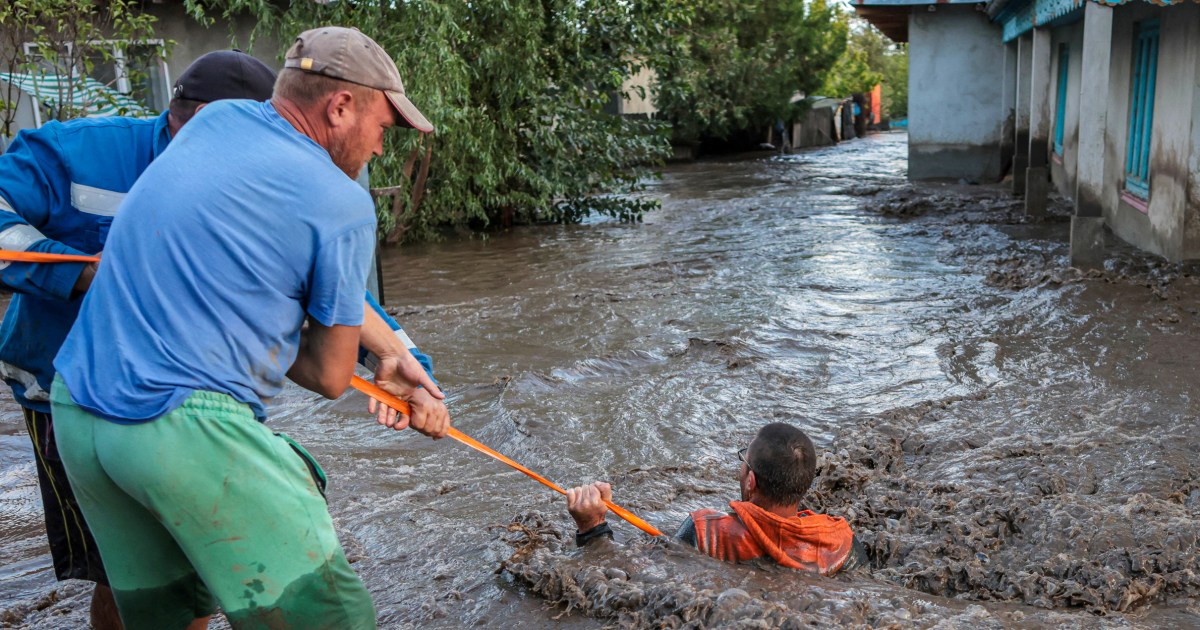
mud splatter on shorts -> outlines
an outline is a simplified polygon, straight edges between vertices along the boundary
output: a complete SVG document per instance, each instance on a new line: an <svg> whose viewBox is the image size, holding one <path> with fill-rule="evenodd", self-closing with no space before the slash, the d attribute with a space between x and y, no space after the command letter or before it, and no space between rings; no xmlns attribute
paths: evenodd
<svg viewBox="0 0 1200 630"><path fill-rule="evenodd" d="M152 421L139 424L119 424L96 417L73 403L63 382L56 380L51 397L63 460L87 520L92 525L123 620L129 630L183 627L193 618L211 614L218 603L234 628L375 628L375 612L370 596L347 562L313 472L288 441L259 424L249 407L222 393L194 392L179 408Z"/></svg>

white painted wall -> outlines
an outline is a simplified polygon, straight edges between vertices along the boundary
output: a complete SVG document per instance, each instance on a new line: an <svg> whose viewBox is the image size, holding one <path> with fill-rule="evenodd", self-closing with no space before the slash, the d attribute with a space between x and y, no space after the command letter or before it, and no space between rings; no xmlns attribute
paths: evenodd
<svg viewBox="0 0 1200 630"><path fill-rule="evenodd" d="M284 51L275 40L265 38L251 43L250 36L255 22L251 16L239 17L231 30L229 23L219 22L210 28L204 28L187 16L181 2L165 2L161 3L146 3L143 9L157 17L154 39L173 40L175 44L167 60L170 84L198 57L208 52L236 47L255 56L270 67L277 70L282 67L281 59ZM35 127L30 98L23 97L18 111L17 128L22 129Z"/></svg>
<svg viewBox="0 0 1200 630"><path fill-rule="evenodd" d="M1172 260L1200 257L1200 247L1185 238L1185 225L1195 221L1196 206L1190 202L1189 183L1194 177L1189 171L1196 144L1193 116L1197 108L1197 67L1200 61L1200 8L1190 3L1166 8L1142 3L1132 3L1114 8L1108 123L1105 141L1104 214L1106 223L1118 237L1138 247ZM1151 141L1150 195L1144 211L1123 197L1133 58L1133 36L1136 22L1155 18L1161 19L1159 59Z"/></svg>
<svg viewBox="0 0 1200 630"><path fill-rule="evenodd" d="M1051 162L1052 181L1059 193L1070 200L1074 198L1079 155L1078 146L1080 99L1083 53L1083 21L1057 29L1053 33L1051 50L1054 57L1050 77L1051 126L1050 137L1052 157ZM1053 155L1053 145L1057 132L1058 89L1059 71L1059 51L1062 44L1068 45L1068 74L1063 141L1063 152L1056 160Z"/></svg>
<svg viewBox="0 0 1200 630"><path fill-rule="evenodd" d="M1149 208L1147 212L1154 240L1159 246L1163 255L1172 260L1184 258L1184 220L1189 210L1187 202L1188 163L1191 151L1193 101L1195 69L1200 58L1200 12L1194 3L1162 9L1159 61L1157 74L1151 143Z"/></svg>
<svg viewBox="0 0 1200 630"><path fill-rule="evenodd" d="M16 113L12 135L15 136L16 132L21 129L31 128L35 126L35 119L33 107L33 99L22 91L18 89L14 88L11 92L16 103ZM9 86L6 82L0 81L0 100L5 99L9 93Z"/></svg>
<svg viewBox="0 0 1200 630"><path fill-rule="evenodd" d="M657 73L651 68L644 66L637 72L623 81L621 90L622 96L619 113L627 115L640 115L649 116L654 114L658 111L653 102L654 95L653 88L657 81Z"/></svg>
<svg viewBox="0 0 1200 630"><path fill-rule="evenodd" d="M913 179L945 178L996 179L1000 172L1000 137L1003 121L998 103L1003 102L1005 51L999 26L990 23L985 14L972 6L930 5L935 11L915 10L909 20L909 176Z"/></svg>
<svg viewBox="0 0 1200 630"><path fill-rule="evenodd" d="M156 37L165 40L174 40L175 44L167 61L172 83L193 60L208 52L235 47L253 55L275 70L282 67L281 59L284 51L274 39L262 39L251 43L250 36L255 22L250 15L238 19L231 30L229 23L218 22L210 28L202 27L186 14L182 2L167 2L159 3L145 3L144 9L158 18L155 28Z"/></svg>

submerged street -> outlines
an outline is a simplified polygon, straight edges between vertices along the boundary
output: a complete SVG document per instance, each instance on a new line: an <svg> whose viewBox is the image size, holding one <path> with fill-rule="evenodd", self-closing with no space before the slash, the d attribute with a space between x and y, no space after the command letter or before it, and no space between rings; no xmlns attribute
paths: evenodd
<svg viewBox="0 0 1200 630"><path fill-rule="evenodd" d="M647 193L664 204L638 226L598 220L582 225L521 228L482 239L450 240L385 253L385 303L433 363L457 428L564 486L608 479L616 501L670 534L692 509L720 508L737 497L737 452L765 422L787 421L808 431L823 456L807 507L848 519L869 552L871 569L832 579L718 563L688 550L656 543L614 518L620 549L577 552L563 499L529 479L459 444L379 428L356 393L332 402L290 385L272 410L271 426L308 447L330 476L328 501L348 557L375 599L381 627L541 627L744 622L936 625L947 620L965 627L1151 627L1200 625L1197 544L1200 528L1196 379L1200 342L1200 275L1112 243L1107 271L1084 275L1066 269L1067 222L1026 223L1001 187L959 185L912 187L905 181L906 135L889 133L788 156L672 165ZM0 404L0 627L77 628L86 623L87 601L82 583L55 584L45 540L34 460L18 406L7 395Z"/></svg>

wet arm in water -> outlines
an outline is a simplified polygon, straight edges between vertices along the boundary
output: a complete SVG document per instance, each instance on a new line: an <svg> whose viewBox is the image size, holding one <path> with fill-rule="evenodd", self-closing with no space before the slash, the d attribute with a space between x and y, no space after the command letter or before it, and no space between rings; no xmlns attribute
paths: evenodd
<svg viewBox="0 0 1200 630"><path fill-rule="evenodd" d="M676 532L673 538L682 543L695 548L698 547L697 537L693 518L689 515Z"/></svg>
<svg viewBox="0 0 1200 630"><path fill-rule="evenodd" d="M607 522L601 522L600 524L586 531L576 533L576 543L578 547L583 547L594 541L602 538L613 539L614 534ZM697 547L695 528L692 518L688 516L672 538L679 542L693 547Z"/></svg>
<svg viewBox="0 0 1200 630"><path fill-rule="evenodd" d="M839 569L839 573L853 570L861 568L869 568L870 564L865 548L856 535L853 538L851 551L847 559Z"/></svg>

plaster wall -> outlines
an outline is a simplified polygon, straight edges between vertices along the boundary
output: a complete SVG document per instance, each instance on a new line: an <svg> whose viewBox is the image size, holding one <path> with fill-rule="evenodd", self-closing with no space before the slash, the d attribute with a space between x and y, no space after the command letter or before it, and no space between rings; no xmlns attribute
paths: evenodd
<svg viewBox="0 0 1200 630"><path fill-rule="evenodd" d="M275 40L268 38L252 41L251 36L255 23L253 17L248 15L237 18L233 24L220 22L209 28L202 27L186 14L182 3L178 2L146 3L143 9L157 18L153 38L175 42L167 59L168 87L199 56L215 50L237 48L253 55L275 70L282 67L281 59L284 51ZM26 95L21 95L15 129L33 128L35 124L31 98ZM0 98L3 98L3 84L0 84Z"/></svg>
<svg viewBox="0 0 1200 630"><path fill-rule="evenodd" d="M1050 135L1051 141L1051 180L1059 194L1074 201L1079 154L1079 121L1083 50L1083 22L1077 22L1054 31L1051 48L1053 56L1050 91L1051 125ZM1060 48L1065 43L1068 47L1068 72L1066 94L1066 106L1063 127L1063 154L1054 154L1053 141L1057 133L1058 88Z"/></svg>
<svg viewBox="0 0 1200 630"><path fill-rule="evenodd" d="M1196 148L1192 141L1196 123L1194 117L1197 67L1200 63L1200 7L1192 2L1163 9L1162 36L1152 139L1150 198L1148 213L1156 234L1165 244L1165 254L1171 261L1197 257L1197 237L1194 217L1199 207L1192 198L1194 193L1188 181L1196 175L1189 168ZM1189 224L1193 225L1191 234L1186 230Z"/></svg>
<svg viewBox="0 0 1200 630"><path fill-rule="evenodd" d="M1175 261L1199 255L1193 242L1185 246L1185 219L1195 220L1196 205L1188 183L1195 177L1189 170L1195 145L1192 118L1197 106L1197 67L1200 63L1200 15L1196 6L1190 4L1165 8L1138 3L1119 6L1114 14L1109 116L1105 144L1104 214L1106 222L1117 236L1138 247ZM1148 203L1131 202L1123 193L1130 106L1130 91L1133 78L1133 38L1138 21L1161 18L1160 43L1151 142L1149 197Z"/></svg>
<svg viewBox="0 0 1200 630"><path fill-rule="evenodd" d="M1014 157L1015 143L1017 68L1018 61L1017 50L1018 42L1011 42L1005 45L1005 71L1002 88L1003 93L1000 116L1002 121L1000 147L1002 171L1011 169L1011 163Z"/></svg>
<svg viewBox="0 0 1200 630"><path fill-rule="evenodd" d="M256 20L250 15L238 17L233 24L219 22L208 28L203 27L187 15L181 2L145 3L144 9L158 18L155 28L156 37L165 40L174 40L175 44L167 61L170 81L174 82L190 63L203 54L216 50L237 48L254 56L276 71L282 67L282 57L285 50L272 38L262 38L252 41L251 36Z"/></svg>
<svg viewBox="0 0 1200 630"><path fill-rule="evenodd" d="M909 19L909 175L910 179L965 178L982 181L998 179L1001 171L1000 148L1003 119L998 104L1003 102L1005 51L999 26L990 23L985 14L970 6L936 5L936 10L914 12Z"/></svg>
<svg viewBox="0 0 1200 630"><path fill-rule="evenodd" d="M1200 60L1196 60L1193 68L1191 121L1193 121L1190 137L1190 143L1188 163L1187 203L1184 225L1183 259L1191 260L1200 259L1200 121L1200 94ZM1189 34L1189 39L1194 45L1200 37L1192 30ZM1193 28L1200 19L1192 16ZM1197 7L1191 6L1194 11Z"/></svg>
<svg viewBox="0 0 1200 630"><path fill-rule="evenodd" d="M1051 71L1054 64L1055 56L1052 51L1051 40L1051 31L1047 28L1037 27L1032 30L1032 65L1030 95L1030 115L1029 132L1030 136L1029 163L1030 168L1045 168L1049 162L1051 117L1052 77ZM1048 178L1044 170L1040 173Z"/></svg>
<svg viewBox="0 0 1200 630"><path fill-rule="evenodd" d="M1110 111L1110 86L1112 67L1113 7L1092 2L1085 5L1083 59L1080 94L1078 135L1076 147L1079 157L1076 169L1076 215L1090 219L1098 217L1103 224L1105 175L1106 155L1106 133L1109 125L1114 119ZM1096 252L1089 260L1094 260L1100 256Z"/></svg>
<svg viewBox="0 0 1200 630"><path fill-rule="evenodd" d="M642 66L637 73L625 79L622 83L620 109L620 114L651 116L659 111L653 104L653 87L657 82L657 72L647 66Z"/></svg>

